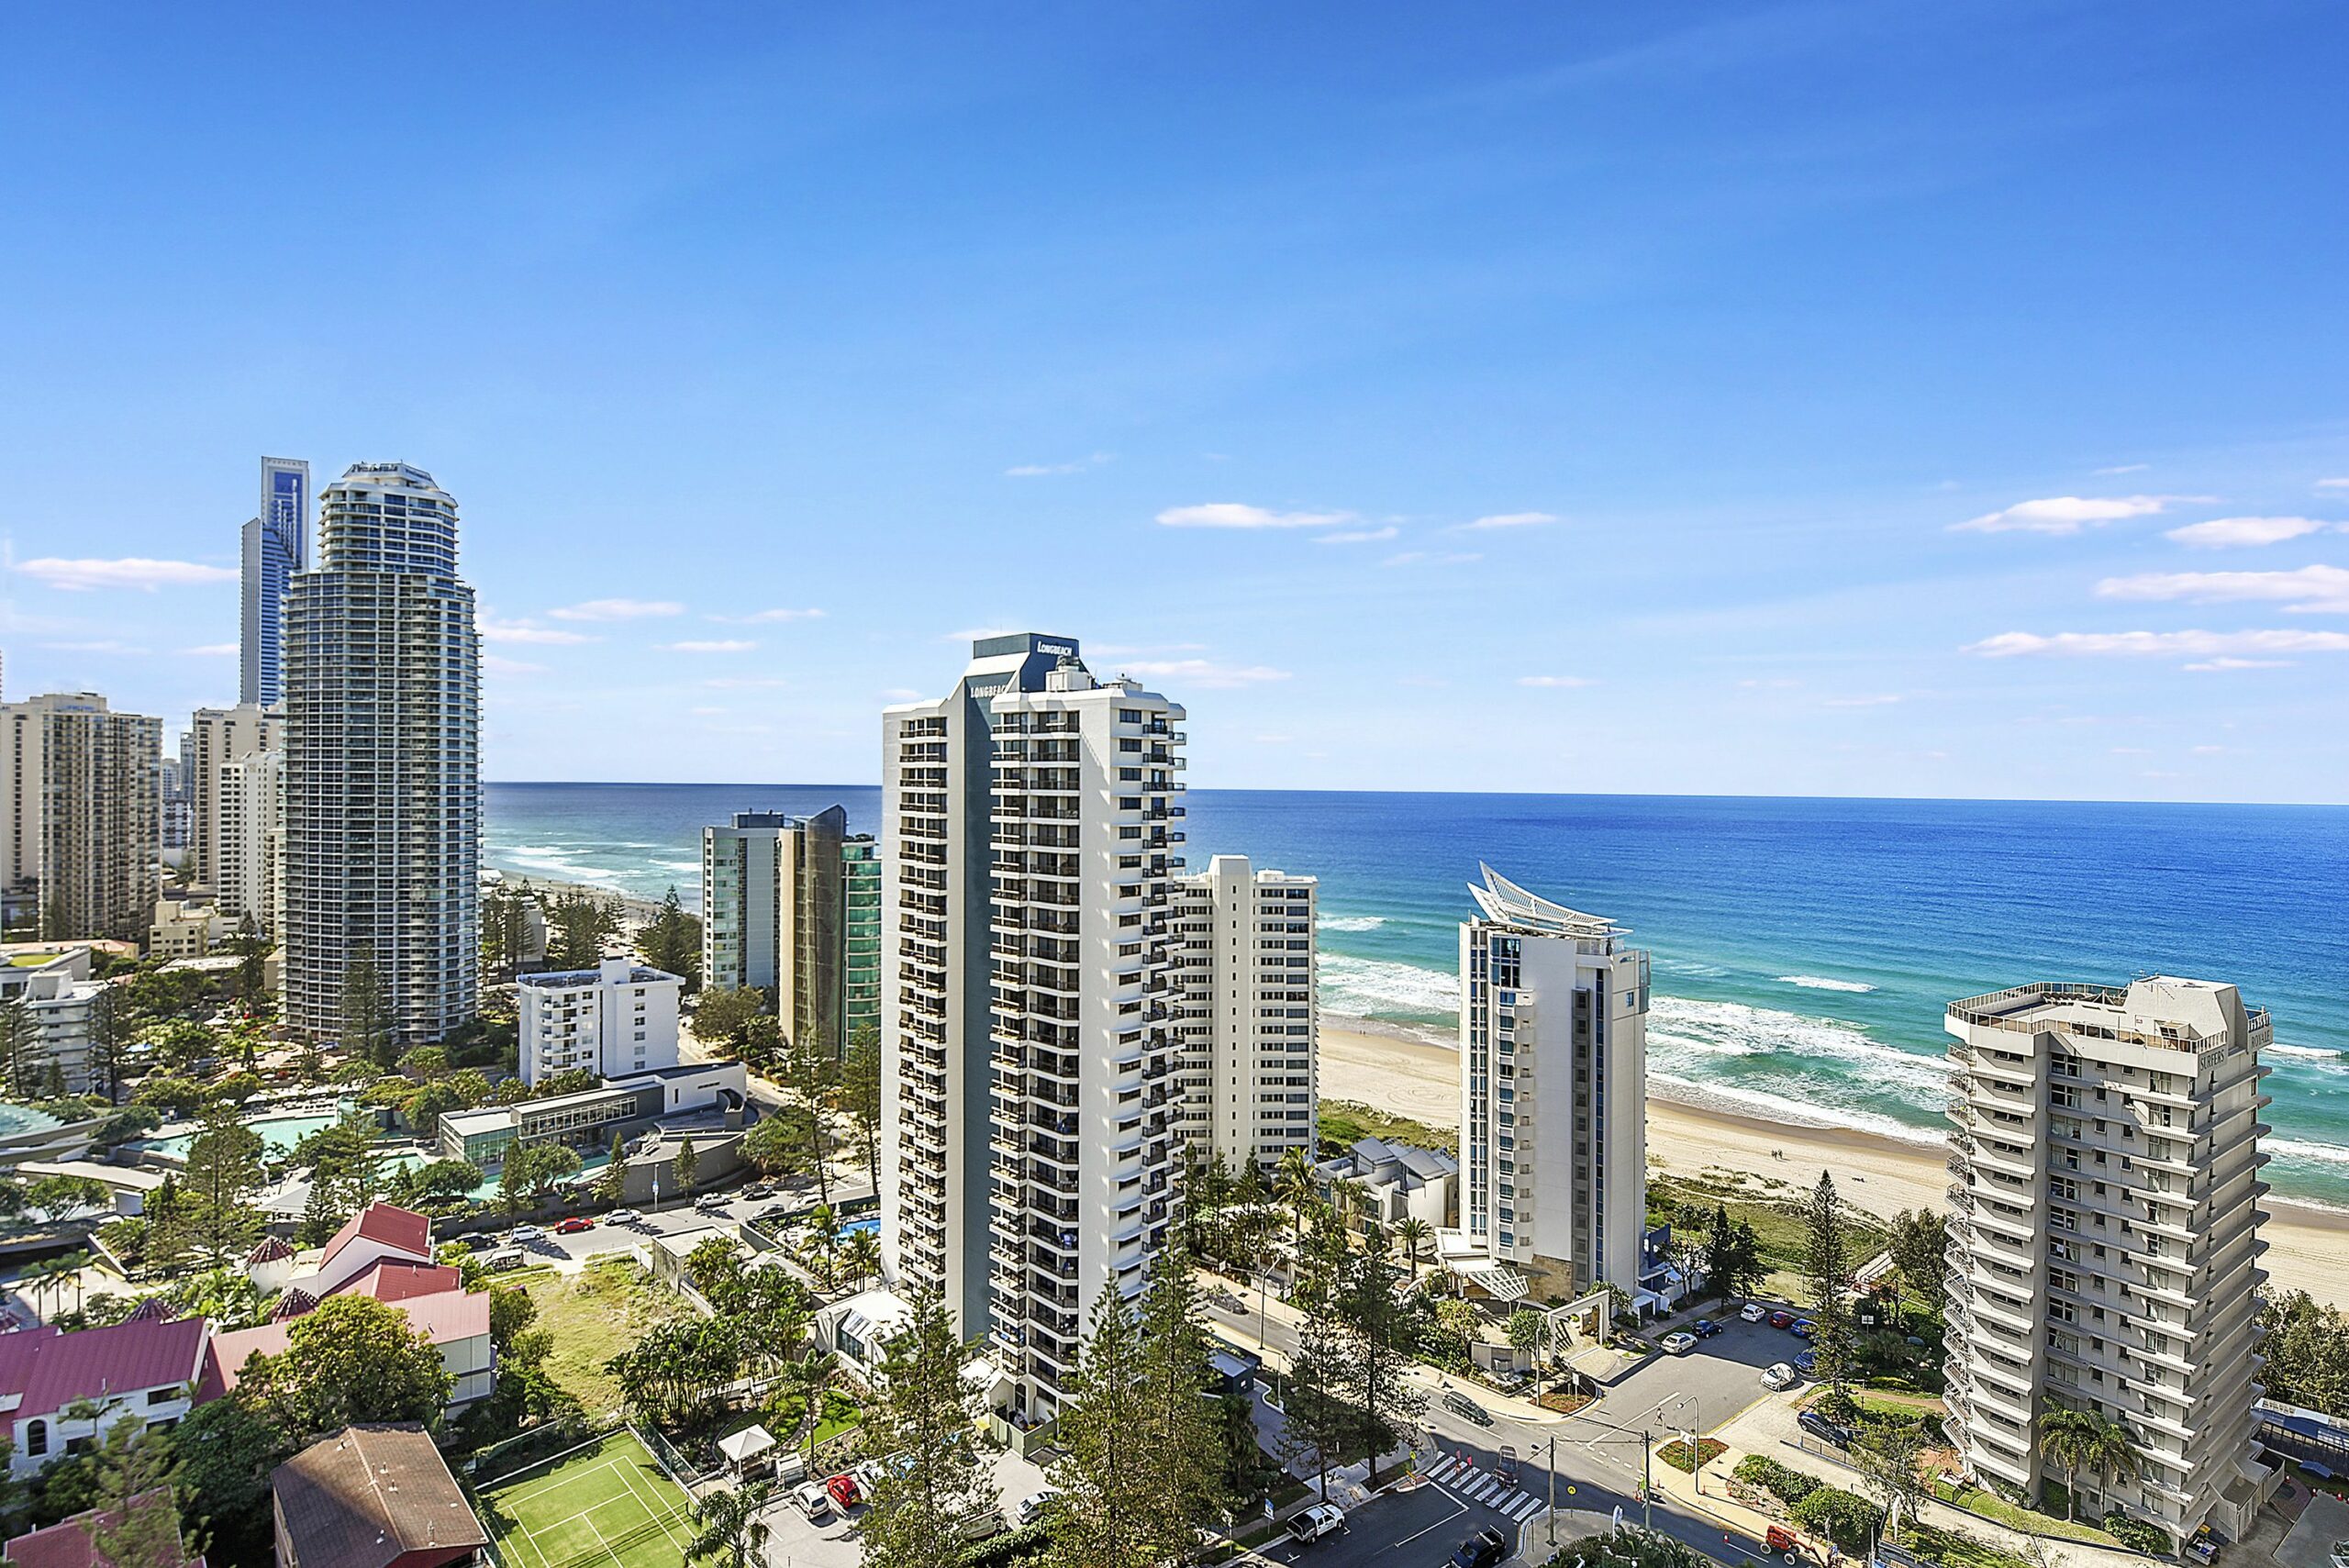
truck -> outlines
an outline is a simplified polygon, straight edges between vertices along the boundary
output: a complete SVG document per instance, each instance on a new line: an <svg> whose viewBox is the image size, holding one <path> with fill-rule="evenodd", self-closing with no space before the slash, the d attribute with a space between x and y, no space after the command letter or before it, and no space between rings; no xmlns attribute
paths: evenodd
<svg viewBox="0 0 2349 1568"><path fill-rule="evenodd" d="M1317 1504L1291 1517L1286 1525L1287 1533L1299 1544L1310 1543L1328 1534L1345 1528L1345 1515L1341 1509L1332 1504Z"/></svg>

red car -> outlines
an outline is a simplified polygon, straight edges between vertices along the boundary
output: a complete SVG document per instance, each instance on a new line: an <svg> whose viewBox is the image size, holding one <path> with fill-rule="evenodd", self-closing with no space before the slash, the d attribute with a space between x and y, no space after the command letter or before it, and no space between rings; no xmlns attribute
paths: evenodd
<svg viewBox="0 0 2349 1568"><path fill-rule="evenodd" d="M1776 1310L1770 1314L1768 1321L1772 1328L1784 1329L1791 1327L1796 1320L1796 1316L1793 1312L1785 1310Z"/></svg>
<svg viewBox="0 0 2349 1568"><path fill-rule="evenodd" d="M825 1482L826 1490L837 1507L844 1513L861 1501L861 1493L854 1478L845 1473L833 1475Z"/></svg>
<svg viewBox="0 0 2349 1568"><path fill-rule="evenodd" d="M595 1223L593 1219L584 1217L573 1217L563 1219L553 1228L559 1234L575 1234L592 1229Z"/></svg>

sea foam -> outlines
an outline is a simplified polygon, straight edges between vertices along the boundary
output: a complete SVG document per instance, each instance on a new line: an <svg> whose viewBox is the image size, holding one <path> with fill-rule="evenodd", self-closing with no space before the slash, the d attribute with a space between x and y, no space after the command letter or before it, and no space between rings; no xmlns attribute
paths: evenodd
<svg viewBox="0 0 2349 1568"><path fill-rule="evenodd" d="M1798 974L1775 977L1777 983L1809 989L1863 994L1874 992L1877 987L1870 984L1828 977Z"/></svg>

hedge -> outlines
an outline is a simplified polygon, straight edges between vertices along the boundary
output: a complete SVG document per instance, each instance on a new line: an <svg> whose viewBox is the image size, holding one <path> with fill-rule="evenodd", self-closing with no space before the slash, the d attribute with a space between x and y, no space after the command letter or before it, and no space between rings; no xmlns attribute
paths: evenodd
<svg viewBox="0 0 2349 1568"><path fill-rule="evenodd" d="M1823 1485L1819 1479L1760 1454L1749 1454L1740 1460L1731 1472L1734 1480L1761 1487L1790 1507Z"/></svg>
<svg viewBox="0 0 2349 1568"><path fill-rule="evenodd" d="M2141 1552L2156 1555L2168 1555L2172 1547L2172 1539L2167 1532L2155 1526L2132 1518L2117 1510L2106 1512L2101 1521L2102 1528L2124 1546Z"/></svg>
<svg viewBox="0 0 2349 1568"><path fill-rule="evenodd" d="M1833 1486L1820 1485L1793 1506L1790 1516L1795 1523L1827 1539L1844 1551L1864 1551L1884 1526L1885 1510L1865 1497Z"/></svg>

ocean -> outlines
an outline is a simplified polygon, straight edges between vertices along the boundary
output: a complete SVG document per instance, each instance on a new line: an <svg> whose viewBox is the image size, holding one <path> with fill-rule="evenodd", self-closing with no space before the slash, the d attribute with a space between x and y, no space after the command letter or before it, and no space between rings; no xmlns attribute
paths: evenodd
<svg viewBox="0 0 2349 1568"><path fill-rule="evenodd" d="M1700 1105L1809 1125L1847 1126L1923 1142L1941 1138L1945 1002L2035 978L2117 982L2156 971L2232 981L2275 1017L2269 1176L2279 1196L2349 1207L2349 808L1768 798L1585 796L1193 790L1186 795L1191 865L1221 851L1320 878L1323 1008L1447 1041L1455 1012L1456 929L1480 859L1537 893L1626 924L1655 956L1649 1068L1656 1092ZM840 802L861 830L877 824L876 786L489 784L485 864L507 873L583 882L655 899L674 884L689 905L697 901L699 827L750 806L807 812Z"/></svg>

